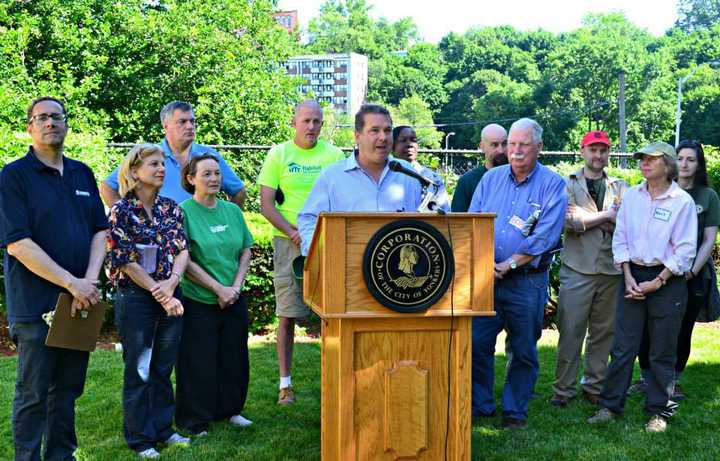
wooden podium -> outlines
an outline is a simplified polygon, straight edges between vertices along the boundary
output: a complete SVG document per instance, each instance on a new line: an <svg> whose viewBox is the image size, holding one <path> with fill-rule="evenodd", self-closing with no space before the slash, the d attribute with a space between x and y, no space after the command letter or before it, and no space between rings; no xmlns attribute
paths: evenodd
<svg viewBox="0 0 720 461"><path fill-rule="evenodd" d="M493 288L494 274L493 229L494 214L450 214L445 216L414 213L322 213L319 218L304 270L303 283L305 301L322 319L321 449L323 461L378 460L412 459L437 461L444 459L446 447L448 460L471 460L471 315L493 315ZM398 313L380 304L369 292L363 276L363 257L369 241L382 226L401 219L413 219L428 223L441 232L451 245L454 259L454 280L440 300L422 313Z"/></svg>

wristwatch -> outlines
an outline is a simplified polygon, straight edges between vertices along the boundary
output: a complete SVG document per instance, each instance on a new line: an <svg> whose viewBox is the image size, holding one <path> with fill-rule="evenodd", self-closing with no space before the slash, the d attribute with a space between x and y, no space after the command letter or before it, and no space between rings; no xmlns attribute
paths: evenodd
<svg viewBox="0 0 720 461"><path fill-rule="evenodd" d="M509 266L511 270L513 270L517 269L518 266L516 261L512 258L509 258L508 261Z"/></svg>

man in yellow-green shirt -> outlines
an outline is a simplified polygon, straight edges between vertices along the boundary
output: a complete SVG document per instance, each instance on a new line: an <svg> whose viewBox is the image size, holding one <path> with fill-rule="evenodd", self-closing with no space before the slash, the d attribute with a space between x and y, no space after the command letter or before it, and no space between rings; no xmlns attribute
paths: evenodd
<svg viewBox="0 0 720 461"><path fill-rule="evenodd" d="M344 158L342 151L329 143L318 139L323 122L322 107L315 100L307 100L297 105L292 121L295 134L293 140L274 146L269 152L262 167L258 181L261 188L261 212L275 228L273 237L274 259L274 281L276 301L276 313L279 319L277 345L280 379L278 404L285 405L294 403L295 398L291 380L291 370L295 320L308 315L309 311L303 300L301 288L295 283L292 273L292 260L300 254L300 235L297 228L297 217L317 177L324 168Z"/></svg>

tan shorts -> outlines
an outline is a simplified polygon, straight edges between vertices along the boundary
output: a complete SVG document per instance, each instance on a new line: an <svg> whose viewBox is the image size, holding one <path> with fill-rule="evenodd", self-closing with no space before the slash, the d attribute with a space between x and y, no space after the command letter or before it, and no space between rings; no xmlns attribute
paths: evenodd
<svg viewBox="0 0 720 461"><path fill-rule="evenodd" d="M274 285L275 289L276 305L276 315L280 317L295 318L306 317L310 311L303 301L303 297L301 285L294 278L292 271L292 262L294 258L300 255L300 249L290 240L285 238L274 236L273 241Z"/></svg>

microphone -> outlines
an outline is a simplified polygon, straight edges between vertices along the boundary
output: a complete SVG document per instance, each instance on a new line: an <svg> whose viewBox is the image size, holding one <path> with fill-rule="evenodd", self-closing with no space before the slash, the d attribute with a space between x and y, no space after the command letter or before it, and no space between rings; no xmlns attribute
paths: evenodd
<svg viewBox="0 0 720 461"><path fill-rule="evenodd" d="M413 170L409 169L405 167L399 162L395 160L391 160L388 165L389 169L396 172L406 175L413 178L417 180L421 183L423 187L427 187L431 185L436 186L435 182L421 175Z"/></svg>

